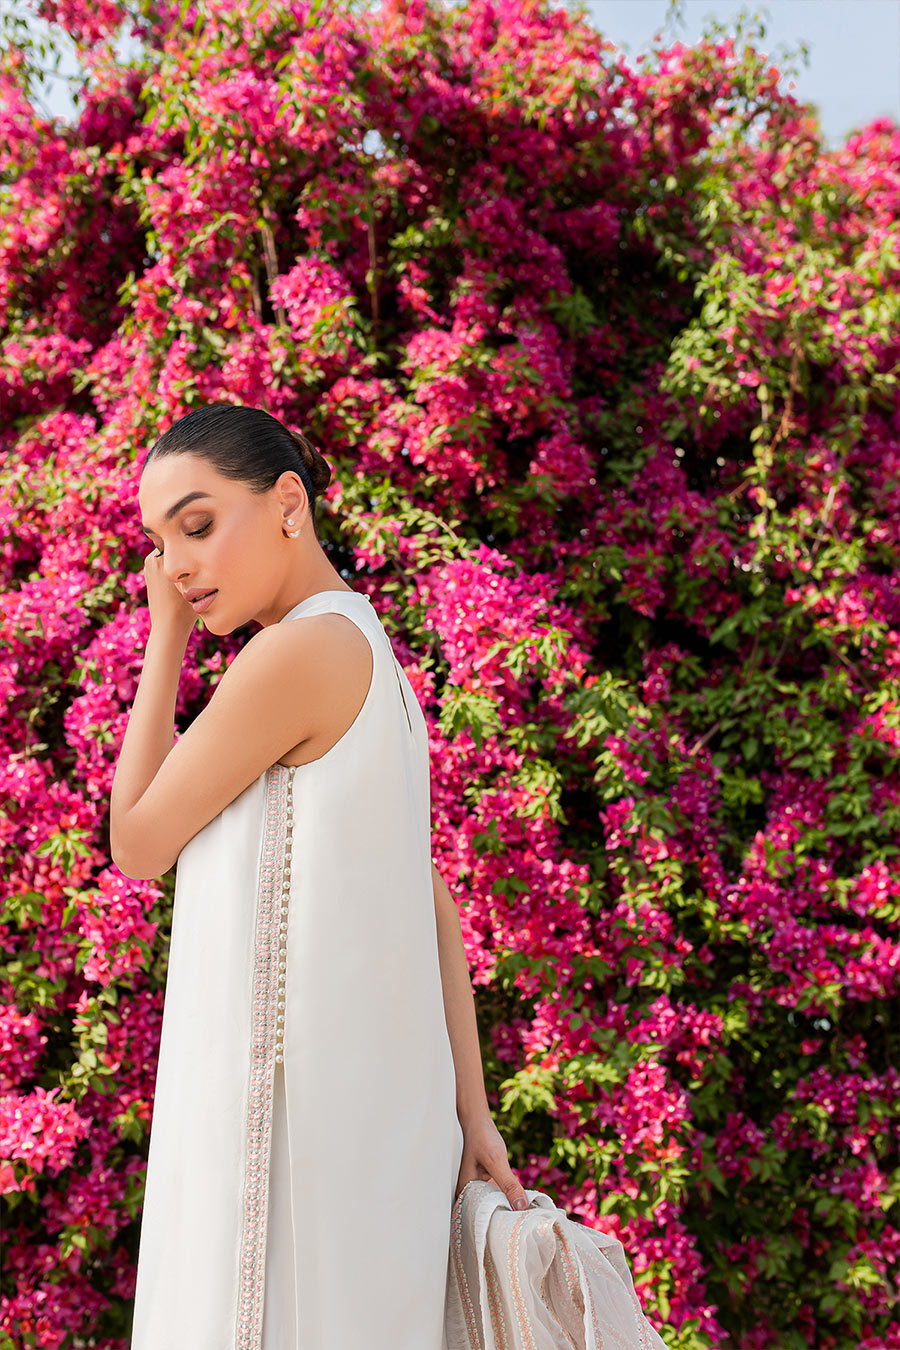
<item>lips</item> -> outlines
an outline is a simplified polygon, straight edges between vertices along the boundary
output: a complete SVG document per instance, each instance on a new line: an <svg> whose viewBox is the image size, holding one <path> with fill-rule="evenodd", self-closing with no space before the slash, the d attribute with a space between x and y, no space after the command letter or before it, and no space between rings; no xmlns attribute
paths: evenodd
<svg viewBox="0 0 900 1350"><path fill-rule="evenodd" d="M198 595L189 601L196 612L203 612L211 603L217 593L217 589L204 594Z"/></svg>

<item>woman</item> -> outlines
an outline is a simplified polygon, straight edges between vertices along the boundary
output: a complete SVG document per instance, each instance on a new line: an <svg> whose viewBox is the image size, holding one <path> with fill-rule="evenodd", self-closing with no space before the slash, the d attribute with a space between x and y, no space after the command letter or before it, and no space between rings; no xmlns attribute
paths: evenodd
<svg viewBox="0 0 900 1350"><path fill-rule="evenodd" d="M114 863L131 878L156 878L177 864L174 911L137 1273L131 1350L442 1350L450 1217L454 1200L469 1179L493 1180L518 1209L528 1204L487 1106L471 988L455 903L431 861L428 741L424 715L371 602L346 584L325 556L315 530L315 498L330 482L330 468L307 440L258 408L214 404L187 414L154 444L142 466L139 496L144 529L155 547L144 562L152 631L111 789L110 840ZM255 620L261 626L228 666L205 708L173 745L176 692L186 645L198 613L209 632L226 635Z"/></svg>

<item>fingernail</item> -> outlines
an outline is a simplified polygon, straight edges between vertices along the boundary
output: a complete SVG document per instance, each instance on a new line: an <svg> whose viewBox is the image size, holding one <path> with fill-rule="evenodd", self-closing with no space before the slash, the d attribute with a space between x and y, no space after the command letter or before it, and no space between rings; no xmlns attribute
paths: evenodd
<svg viewBox="0 0 900 1350"><path fill-rule="evenodd" d="M526 1209L527 1205L526 1197L518 1196L513 1203L513 1207L518 1210Z"/></svg>

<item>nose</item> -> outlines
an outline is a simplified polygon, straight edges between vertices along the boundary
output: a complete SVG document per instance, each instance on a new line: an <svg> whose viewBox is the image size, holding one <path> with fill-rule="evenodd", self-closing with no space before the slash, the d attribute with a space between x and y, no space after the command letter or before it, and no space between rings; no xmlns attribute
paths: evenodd
<svg viewBox="0 0 900 1350"><path fill-rule="evenodd" d="M175 585L180 585L185 589L190 575L190 570L183 561L174 556L171 547L165 551L164 560L164 571L168 579Z"/></svg>

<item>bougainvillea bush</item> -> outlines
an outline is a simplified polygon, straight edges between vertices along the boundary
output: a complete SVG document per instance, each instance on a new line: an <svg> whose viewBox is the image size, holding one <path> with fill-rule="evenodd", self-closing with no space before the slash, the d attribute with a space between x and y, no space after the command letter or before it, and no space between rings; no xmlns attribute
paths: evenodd
<svg viewBox="0 0 900 1350"><path fill-rule="evenodd" d="M339 0L201 0L185 5L45 0L40 13L78 43L85 82L72 126L38 111L38 54L17 30L0 69L0 443L2 447L0 1188L5 1192L2 1345L126 1350L175 879L127 880L109 861L107 797L148 634L137 493L140 460L155 437L193 406L218 399L261 406L308 433L335 467L321 517L329 557L377 605L430 723L435 861L457 898L477 1000L490 1099L522 1183L546 1190L576 1218L622 1237L645 1308L671 1348L897 1350L900 1253L900 940L900 327L900 128L876 121L831 150L753 34L712 32L695 48L661 42L630 63L580 14L533 0L392 0L375 9ZM183 731L249 633L216 640L198 623L188 649L176 716ZM113 38L133 30L139 56L115 59Z"/></svg>

